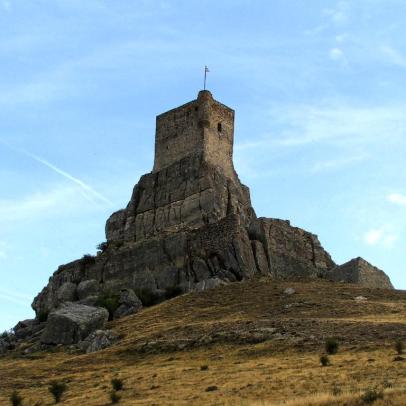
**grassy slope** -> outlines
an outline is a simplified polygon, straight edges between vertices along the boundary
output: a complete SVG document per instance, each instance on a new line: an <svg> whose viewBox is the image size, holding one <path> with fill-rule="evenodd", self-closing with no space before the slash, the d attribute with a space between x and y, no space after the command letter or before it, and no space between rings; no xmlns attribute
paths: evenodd
<svg viewBox="0 0 406 406"><path fill-rule="evenodd" d="M397 338L406 338L406 292L363 289L355 286L334 284L326 282L298 283L261 280L233 284L210 291L185 295L112 323L111 327L123 336L119 344L106 350L89 355L69 354L60 350L52 353L39 353L27 357L15 355L0 359L0 404L8 405L8 396L14 388L23 395L26 405L52 404L46 387L50 380L56 379L68 382L68 390L61 405L108 405L111 377L123 378L125 387L120 404L127 405L207 404L254 405L277 405L287 401L293 405L357 405L361 393L372 387L385 388L385 398L374 405L406 405L406 362L392 362L396 354L392 345ZM327 367L318 366L325 337L336 336L340 343L339 353L330 357L332 365ZM283 293L287 286L296 288L296 293L289 296ZM367 301L357 302L354 298L361 295L367 297ZM216 391L206 392L208 386L218 386ZM208 370L201 370L202 365L208 365Z"/></svg>

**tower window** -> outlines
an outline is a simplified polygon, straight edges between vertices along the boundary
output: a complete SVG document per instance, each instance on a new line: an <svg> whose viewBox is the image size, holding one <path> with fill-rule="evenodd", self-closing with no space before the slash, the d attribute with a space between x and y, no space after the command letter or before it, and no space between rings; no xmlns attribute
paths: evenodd
<svg viewBox="0 0 406 406"><path fill-rule="evenodd" d="M222 124L220 123L218 123L217 128L218 132L222 132Z"/></svg>

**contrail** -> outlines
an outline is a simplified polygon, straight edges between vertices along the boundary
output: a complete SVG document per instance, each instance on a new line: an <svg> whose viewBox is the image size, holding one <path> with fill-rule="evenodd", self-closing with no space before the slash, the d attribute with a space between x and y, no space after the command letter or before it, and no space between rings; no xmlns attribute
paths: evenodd
<svg viewBox="0 0 406 406"><path fill-rule="evenodd" d="M0 289L0 299L1 299L12 302L17 304L26 305L30 303L32 299L30 296L23 294L14 292L10 292L3 289Z"/></svg>
<svg viewBox="0 0 406 406"><path fill-rule="evenodd" d="M22 149L16 148L12 146L5 141L1 139L0 140L1 143L6 146L10 149L29 157L39 163L47 167L62 176L76 184L84 191L104 202L110 205L114 204L110 200L98 192L81 180L75 177L52 164L46 160L32 153Z"/></svg>

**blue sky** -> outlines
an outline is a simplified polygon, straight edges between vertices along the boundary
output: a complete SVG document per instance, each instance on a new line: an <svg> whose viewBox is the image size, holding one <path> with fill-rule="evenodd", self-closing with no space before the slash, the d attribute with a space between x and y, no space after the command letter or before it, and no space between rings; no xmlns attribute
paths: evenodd
<svg viewBox="0 0 406 406"><path fill-rule="evenodd" d="M402 0L372 0L340 1L330 0L214 1L0 0L0 330L12 327L19 320L33 316L29 304L59 265L95 251L96 244L104 240L104 224L110 213L125 206L140 175L152 170L155 115L195 98L202 85L204 64L210 67L208 86L218 100L236 109L235 165L242 181L249 186L257 215L290 219L293 224L316 233L338 264L360 255L388 273L397 288L406 289L405 263L406 227L406 94L406 2Z"/></svg>

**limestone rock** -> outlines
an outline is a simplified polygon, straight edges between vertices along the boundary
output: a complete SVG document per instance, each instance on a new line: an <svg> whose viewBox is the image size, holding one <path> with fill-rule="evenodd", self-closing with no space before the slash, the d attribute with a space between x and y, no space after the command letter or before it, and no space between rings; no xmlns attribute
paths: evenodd
<svg viewBox="0 0 406 406"><path fill-rule="evenodd" d="M79 345L80 349L88 353L96 352L109 347L118 341L119 337L111 330L96 330L83 340Z"/></svg>
<svg viewBox="0 0 406 406"><path fill-rule="evenodd" d="M328 272L328 278L333 281L339 282L356 283L361 286L365 287L374 288L393 289L393 286L389 278L385 273L362 258L358 257L340 266L335 267Z"/></svg>
<svg viewBox="0 0 406 406"><path fill-rule="evenodd" d="M100 291L100 285L96 280L92 279L88 280L85 280L79 283L77 287L77 295L79 300L83 300L89 297L92 297L97 296Z"/></svg>
<svg viewBox="0 0 406 406"><path fill-rule="evenodd" d="M115 319L129 315L137 312L142 309L143 306L141 301L132 289L124 289L120 291L119 306L115 311L113 317Z"/></svg>
<svg viewBox="0 0 406 406"><path fill-rule="evenodd" d="M108 319L108 313L106 309L102 308L92 307L80 304L67 302L58 309L49 314L46 327L41 337L41 342L45 344L62 344L67 345L76 343L82 340L95 330L103 328Z"/></svg>

